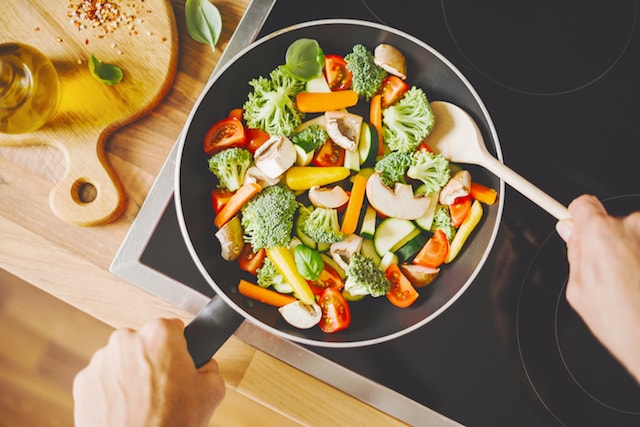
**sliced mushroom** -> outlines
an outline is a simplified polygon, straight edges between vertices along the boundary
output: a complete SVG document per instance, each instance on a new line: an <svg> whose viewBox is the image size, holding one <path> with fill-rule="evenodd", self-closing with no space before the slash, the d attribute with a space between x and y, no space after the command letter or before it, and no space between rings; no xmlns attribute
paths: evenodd
<svg viewBox="0 0 640 427"><path fill-rule="evenodd" d="M341 268L346 269L350 259L353 254L360 251L362 247L363 239L361 236L354 234L348 234L343 240L331 244L329 251L332 257Z"/></svg>
<svg viewBox="0 0 640 427"><path fill-rule="evenodd" d="M402 52L393 46L386 44L379 44L374 51L374 62L379 66L388 72L399 77L404 80L406 77L406 59Z"/></svg>
<svg viewBox="0 0 640 427"><path fill-rule="evenodd" d="M262 170L255 166L251 166L247 171L245 175L244 183L256 183L260 184L262 188L278 184L280 181L280 177L272 178L266 176Z"/></svg>
<svg viewBox="0 0 640 427"><path fill-rule="evenodd" d="M383 183L380 173L376 172L367 180L366 192L367 198L372 207L385 216L390 217L412 220L419 218L424 215L431 202L428 197L414 195L412 187L407 184L397 183L393 189Z"/></svg>
<svg viewBox="0 0 640 427"><path fill-rule="evenodd" d="M421 265L415 264L401 264L400 267L401 270L414 287L420 288L426 286L431 283L436 279L439 274L440 270L439 268L433 268Z"/></svg>
<svg viewBox="0 0 640 427"><path fill-rule="evenodd" d="M322 311L319 305L315 303L311 304L306 304L301 301L295 301L279 308L279 311L286 321L293 326L302 329L308 329L318 324L322 316Z"/></svg>
<svg viewBox="0 0 640 427"><path fill-rule="evenodd" d="M296 151L292 142L287 137L276 135L270 137L266 142L257 149L254 155L254 160L255 164L264 174L267 178L278 178L296 162Z"/></svg>
<svg viewBox="0 0 640 427"><path fill-rule="evenodd" d="M342 111L329 111L324 113L325 121L325 126L328 136L338 145L347 150L355 151L360 134L363 120L362 116Z"/></svg>
<svg viewBox="0 0 640 427"><path fill-rule="evenodd" d="M345 190L340 186L337 185L330 188L315 186L309 189L308 194L309 201L316 207L329 208L338 208L346 204L349 200L349 196Z"/></svg>
<svg viewBox="0 0 640 427"><path fill-rule="evenodd" d="M242 225L239 217L236 215L215 233L215 235L219 240L221 247L221 256L228 261L234 261L239 257L244 245Z"/></svg>
<svg viewBox="0 0 640 427"><path fill-rule="evenodd" d="M466 170L460 170L454 174L440 192L439 198L439 202L444 205L449 205L454 203L457 198L469 195L471 184L471 174Z"/></svg>

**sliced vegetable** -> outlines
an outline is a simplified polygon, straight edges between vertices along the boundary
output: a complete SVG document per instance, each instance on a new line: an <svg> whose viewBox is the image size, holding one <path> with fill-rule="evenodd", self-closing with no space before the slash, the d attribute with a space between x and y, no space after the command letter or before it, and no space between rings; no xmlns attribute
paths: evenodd
<svg viewBox="0 0 640 427"><path fill-rule="evenodd" d="M454 227L458 228L462 223L469 213L472 204L472 200L470 196L464 196L456 199L453 204L448 205L452 223Z"/></svg>
<svg viewBox="0 0 640 427"><path fill-rule="evenodd" d="M298 110L304 113L314 113L338 110L351 107L357 104L358 100L358 95L355 91L349 90L339 90L341 91L323 92L301 92L296 95L296 103Z"/></svg>
<svg viewBox="0 0 640 427"><path fill-rule="evenodd" d="M219 241L221 248L221 254L222 258L228 261L234 261L239 257L244 246L243 231L239 217L236 215L224 224L215 234L216 237Z"/></svg>
<svg viewBox="0 0 640 427"><path fill-rule="evenodd" d="M337 270L329 264L325 262L323 269L320 274L317 278L313 280L309 280L308 283L313 293L318 296L322 294L326 288L333 288L339 291L344 288L344 281Z"/></svg>
<svg viewBox="0 0 640 427"><path fill-rule="evenodd" d="M241 121L233 117L226 117L213 124L209 129L205 135L203 145L204 152L210 156L224 149L232 147L244 147L247 141L244 127Z"/></svg>
<svg viewBox="0 0 640 427"><path fill-rule="evenodd" d="M438 277L440 270L439 268L434 268L416 264L403 263L399 265L402 272L407 277L414 287L419 288L426 286L434 281Z"/></svg>
<svg viewBox="0 0 640 427"><path fill-rule="evenodd" d="M379 265L381 258L375 249L373 241L369 239L363 239L361 249L360 251L363 256L370 259L374 261L376 265Z"/></svg>
<svg viewBox="0 0 640 427"><path fill-rule="evenodd" d="M351 324L351 314L349 304L340 292L332 288L327 288L320 296L318 300L318 304L321 308L322 312L322 317L319 324L322 331L328 333L332 333L337 332L346 328Z"/></svg>
<svg viewBox="0 0 640 427"><path fill-rule="evenodd" d="M329 87L331 91L345 90L351 88L352 78L352 72L347 68L347 64L343 56L333 54L329 54L325 56L325 61L324 74Z"/></svg>
<svg viewBox="0 0 640 427"><path fill-rule="evenodd" d="M231 197L234 193L226 189L217 187L212 190L212 205L214 213L218 214L223 207L227 204Z"/></svg>
<svg viewBox="0 0 640 427"><path fill-rule="evenodd" d="M449 263L453 261L459 253L467 239L480 221L483 215L483 209L481 203L474 199L469 213L459 228L455 236L451 242L449 252L444 263Z"/></svg>
<svg viewBox="0 0 640 427"><path fill-rule="evenodd" d="M354 182L351 191L350 197L343 218L341 229L342 232L346 234L350 234L355 232L357 227L363 203L364 203L367 179L365 176L357 174L354 178Z"/></svg>
<svg viewBox="0 0 640 427"><path fill-rule="evenodd" d="M311 162L314 165L323 167L330 166L341 166L344 164L345 150L330 139L327 139L314 155Z"/></svg>
<svg viewBox="0 0 640 427"><path fill-rule="evenodd" d="M368 204L363 218L363 219L360 231L360 235L365 239L373 239L376 229L377 213L375 209Z"/></svg>
<svg viewBox="0 0 640 427"><path fill-rule="evenodd" d="M429 238L428 233L424 232L420 232L413 238L398 248L395 252L398 258L398 262L402 263L407 261L414 257L422 248L425 245Z"/></svg>
<svg viewBox="0 0 640 427"><path fill-rule="evenodd" d="M238 286L238 291L241 295L272 306L281 307L296 301L296 298L290 295L282 294L273 290L261 287L244 279L240 279Z"/></svg>
<svg viewBox="0 0 640 427"><path fill-rule="evenodd" d="M380 172L377 172L370 176L367 182L366 194L368 202L375 208L377 212L384 216L411 220L419 218L424 215L430 204L430 200L421 195L415 196L412 186L408 184L396 183L393 189L384 183Z"/></svg>
<svg viewBox="0 0 640 427"><path fill-rule="evenodd" d="M397 101L408 91L410 87L404 80L399 77L395 75L389 75L382 81L381 94L381 107L383 110Z"/></svg>
<svg viewBox="0 0 640 427"><path fill-rule="evenodd" d="M416 264L434 268L438 267L445 262L445 260L449 251L449 242L445 233L439 228L431 237L416 256L413 261Z"/></svg>
<svg viewBox="0 0 640 427"><path fill-rule="evenodd" d="M301 301L295 301L279 308L279 311L285 320L291 325L300 329L308 329L318 324L322 317L322 312L320 306L315 303L310 305L302 303Z"/></svg>
<svg viewBox="0 0 640 427"><path fill-rule="evenodd" d="M294 290L295 295L303 302L306 304L311 304L315 302L314 296L309 286L306 281L297 270L296 264L293 256L288 248L278 246L267 248L267 255L276 266L276 267L281 273Z"/></svg>
<svg viewBox="0 0 640 427"><path fill-rule="evenodd" d="M330 92L331 90L323 74L315 78L311 79L306 82L306 92Z"/></svg>
<svg viewBox="0 0 640 427"><path fill-rule="evenodd" d="M260 192L262 188L258 183L246 183L241 186L230 198L228 202L224 206L217 214L214 220L214 225L219 228L220 228L228 221L239 212L242 207L247 202L256 194Z"/></svg>
<svg viewBox="0 0 640 427"><path fill-rule="evenodd" d="M427 209L423 215L415 219L415 223L422 229L426 231L430 231L432 227L434 215L438 204L438 192L434 192L424 196L430 200L429 205ZM420 189L422 186L416 190L416 194L421 194Z"/></svg>
<svg viewBox="0 0 640 427"><path fill-rule="evenodd" d="M361 131L358 147L359 160L363 168L374 167L378 153L378 135L375 128L367 123L362 122Z"/></svg>
<svg viewBox="0 0 640 427"><path fill-rule="evenodd" d="M347 204L349 200L349 195L340 185L329 187L313 187L309 189L308 194L309 201L316 207L329 208L340 208Z"/></svg>
<svg viewBox="0 0 640 427"><path fill-rule="evenodd" d="M256 276L258 270L263 264L264 260L266 256L266 251L263 247L257 251L254 251L252 245L247 243L244 247L238 259L238 264L241 269L250 273Z"/></svg>
<svg viewBox="0 0 640 427"><path fill-rule="evenodd" d="M363 120L362 116L344 111L337 111L333 110L325 112L325 127L328 135L338 145L347 150L356 151L360 137Z"/></svg>
<svg viewBox="0 0 640 427"><path fill-rule="evenodd" d="M228 115L228 117L236 118L238 120L242 121L243 119L243 112L244 112L243 108L239 107L240 108L235 108L230 111Z"/></svg>
<svg viewBox="0 0 640 427"><path fill-rule="evenodd" d="M254 154L264 143L270 139L270 135L266 132L260 129L254 128L246 128L245 133L247 142L246 146L247 150Z"/></svg>
<svg viewBox="0 0 640 427"><path fill-rule="evenodd" d="M416 227L412 221L398 218L385 218L376 229L374 237L374 243L376 251L380 256L384 256L388 252L393 252L420 233L421 230Z"/></svg>
<svg viewBox="0 0 640 427"><path fill-rule="evenodd" d="M389 292L386 295L389 301L396 306L402 308L408 307L416 301L419 295L418 293L411 283L396 264L391 264L385 269L385 274L391 285Z"/></svg>
<svg viewBox="0 0 640 427"><path fill-rule="evenodd" d="M293 166L286 172L285 177L286 185L294 191L301 190L307 190L314 186L321 186L336 183L348 177L350 173L350 170L342 166L321 167L305 166Z"/></svg>
<svg viewBox="0 0 640 427"><path fill-rule="evenodd" d="M380 94L377 94L372 97L370 101L370 117L369 121L375 129L377 133L378 139L378 146L377 155L384 155L384 149L382 127L382 98Z"/></svg>
<svg viewBox="0 0 640 427"><path fill-rule="evenodd" d="M497 195L497 191L494 189L479 183L472 181L470 189L470 194L472 198L486 204L490 205L496 202Z"/></svg>

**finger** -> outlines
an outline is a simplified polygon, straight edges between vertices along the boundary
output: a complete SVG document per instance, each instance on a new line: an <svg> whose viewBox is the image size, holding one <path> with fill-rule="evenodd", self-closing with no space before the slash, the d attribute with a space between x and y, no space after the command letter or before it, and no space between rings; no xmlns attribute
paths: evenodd
<svg viewBox="0 0 640 427"><path fill-rule="evenodd" d="M199 368L198 371L202 373L213 373L218 374L219 372L219 366L215 359L212 358L206 363Z"/></svg>
<svg viewBox="0 0 640 427"><path fill-rule="evenodd" d="M603 205L595 196L589 195L582 195L571 202L568 208L574 221L578 224L582 224L590 219L593 215L606 215L607 213Z"/></svg>
<svg viewBox="0 0 640 427"><path fill-rule="evenodd" d="M571 237L572 231L573 233L573 228L574 224L572 219L564 219L557 222L555 228L561 238L567 243Z"/></svg>

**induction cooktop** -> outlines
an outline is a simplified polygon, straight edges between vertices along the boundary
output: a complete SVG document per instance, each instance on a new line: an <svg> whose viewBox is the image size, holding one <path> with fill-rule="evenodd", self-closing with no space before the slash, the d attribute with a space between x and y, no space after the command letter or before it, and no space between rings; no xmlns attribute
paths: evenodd
<svg viewBox="0 0 640 427"><path fill-rule="evenodd" d="M640 387L590 333L563 298L568 270L563 244L554 231L554 218L508 187L502 195L504 206L502 223L489 258L471 286L450 308L422 328L389 342L359 348L337 349L298 345L270 335L245 321L235 336L412 425L462 424L472 426L640 426ZM563 1L511 2L503 0L447 0L422 2L418 11L413 1L350 0L299 3L293 0L253 1L220 62L228 60L251 41L296 23L327 18L351 18L385 24L415 36L447 57L469 79L490 113L500 139L505 163L564 205L583 192L597 195L614 214L623 214L640 209L640 190L632 172L636 166L633 148L640 139L639 100L640 38L637 33L638 1ZM113 272L175 305L197 313L214 293L192 262L181 236L173 200L174 147L112 265Z"/></svg>

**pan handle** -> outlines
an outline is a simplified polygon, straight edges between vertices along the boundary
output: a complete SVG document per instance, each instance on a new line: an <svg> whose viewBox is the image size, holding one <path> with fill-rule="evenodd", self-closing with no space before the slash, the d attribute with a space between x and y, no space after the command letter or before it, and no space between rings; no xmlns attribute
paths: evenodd
<svg viewBox="0 0 640 427"><path fill-rule="evenodd" d="M207 304L185 328L184 333L187 343L188 352L192 357L197 368L207 363L215 353L237 329L245 318L237 312L224 301L219 295L215 295Z"/></svg>

